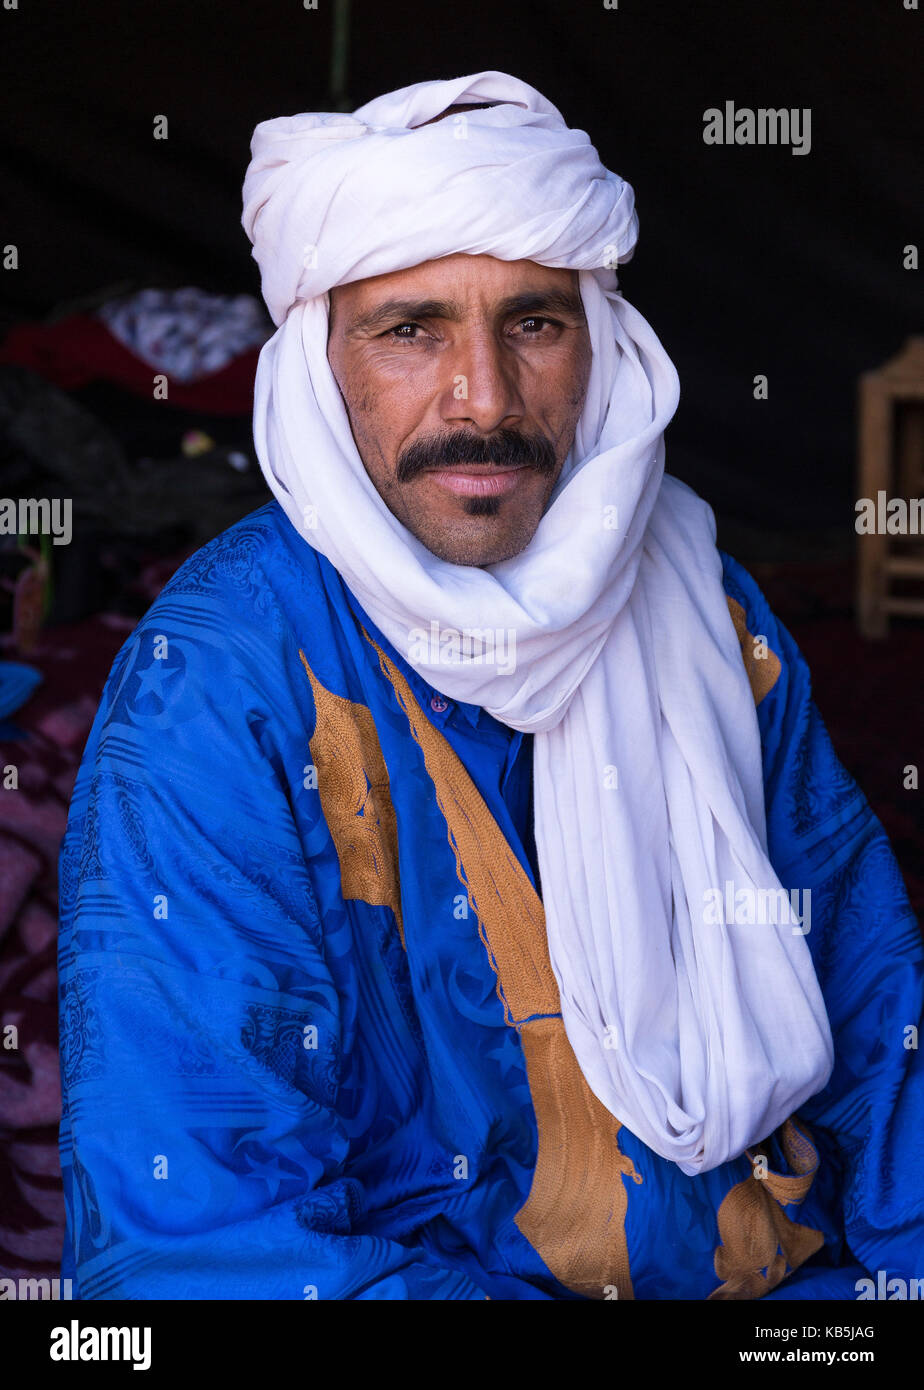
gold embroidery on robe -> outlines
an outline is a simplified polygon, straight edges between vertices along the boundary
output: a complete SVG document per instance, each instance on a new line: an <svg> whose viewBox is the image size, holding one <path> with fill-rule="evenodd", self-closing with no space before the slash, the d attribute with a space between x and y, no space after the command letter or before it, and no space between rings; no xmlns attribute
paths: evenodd
<svg viewBox="0 0 924 1390"><path fill-rule="evenodd" d="M537 1160L529 1196L515 1218L517 1226L561 1284L590 1298L603 1299L614 1286L619 1299L633 1299L625 1225L628 1197L624 1179L643 1180L618 1146L620 1124L590 1090L565 1033L558 990L549 957L543 904L457 754L424 714L405 678L363 628L363 634L374 648L423 755L456 859L456 868L478 920L480 936L496 976L507 1023L517 1028L522 1044L538 1132Z"/></svg>
<svg viewBox="0 0 924 1390"><path fill-rule="evenodd" d="M824 1245L823 1232L791 1221L781 1204L802 1203L817 1172L818 1154L805 1125L802 1133L790 1118L780 1127L779 1140L793 1176L768 1171L761 1179L752 1174L732 1187L718 1208L718 1224L721 1241L714 1254L715 1272L724 1282L708 1296L710 1300L754 1300L773 1290L783 1279ZM757 1155L747 1151L753 1164Z"/></svg>
<svg viewBox="0 0 924 1390"><path fill-rule="evenodd" d="M759 704L772 689L779 677L781 670L781 663L777 654L767 647L765 657L758 657L755 652L755 637L747 630L745 609L733 598L726 596L727 605L735 628L755 704Z"/></svg>
<svg viewBox="0 0 924 1390"><path fill-rule="evenodd" d="M315 730L309 744L312 761L317 769L318 787L323 813L340 862L342 898L392 907L403 946L404 936L399 883L396 818L390 795L388 774L370 709L327 691L310 669L303 651L298 652L311 684L316 712Z"/></svg>

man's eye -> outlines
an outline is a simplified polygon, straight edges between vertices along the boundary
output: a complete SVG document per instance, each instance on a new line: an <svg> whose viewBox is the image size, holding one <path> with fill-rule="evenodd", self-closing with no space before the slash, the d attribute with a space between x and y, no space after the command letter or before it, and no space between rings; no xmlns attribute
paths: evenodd
<svg viewBox="0 0 924 1390"><path fill-rule="evenodd" d="M527 328L526 336L537 336L545 325L549 325L553 327L558 326L555 321L545 317L535 316L529 316L519 321L518 326Z"/></svg>
<svg viewBox="0 0 924 1390"><path fill-rule="evenodd" d="M383 336L393 336L398 338L409 339L413 340L420 328L419 324L412 322L407 322L395 326L386 331ZM411 330L409 333L403 330Z"/></svg>

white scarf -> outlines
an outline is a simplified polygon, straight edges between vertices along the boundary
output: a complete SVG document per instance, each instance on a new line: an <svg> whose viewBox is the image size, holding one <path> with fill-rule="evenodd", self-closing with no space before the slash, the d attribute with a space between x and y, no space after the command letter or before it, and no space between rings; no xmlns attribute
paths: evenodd
<svg viewBox="0 0 924 1390"><path fill-rule="evenodd" d="M394 91L349 115L309 114L263 122L255 131L244 189L244 218L277 331L262 350L256 381L253 437L268 483L305 541L326 556L395 649L445 696L482 707L509 727L534 733L535 835L551 959L568 1039L594 1094L644 1143L691 1175L719 1165L768 1135L827 1081L833 1062L832 1036L808 948L767 856L760 739L753 699L725 598L712 511L688 487L664 473L664 433L680 398L676 370L650 326L616 291L612 265L630 258L638 234L632 188L602 166L585 132L568 129L558 111L533 88L505 74L491 72ZM326 352L330 287L460 252L577 269L594 354L587 397L571 451L533 539L515 558L483 568L450 564L427 550L386 507L365 471ZM442 630L499 629L515 634L516 664L512 672L471 657L449 666L414 641L435 620ZM775 923L712 922L704 906L730 882L758 905L778 893ZM454 102L501 104L419 127Z"/></svg>

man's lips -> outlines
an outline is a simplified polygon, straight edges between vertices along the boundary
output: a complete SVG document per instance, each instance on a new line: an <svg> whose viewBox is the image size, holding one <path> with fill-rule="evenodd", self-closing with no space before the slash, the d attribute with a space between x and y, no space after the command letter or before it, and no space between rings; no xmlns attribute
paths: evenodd
<svg viewBox="0 0 924 1390"><path fill-rule="evenodd" d="M510 493L518 486L520 474L526 469L527 465L503 466L469 464L439 467L425 471L436 483L459 496L501 496Z"/></svg>

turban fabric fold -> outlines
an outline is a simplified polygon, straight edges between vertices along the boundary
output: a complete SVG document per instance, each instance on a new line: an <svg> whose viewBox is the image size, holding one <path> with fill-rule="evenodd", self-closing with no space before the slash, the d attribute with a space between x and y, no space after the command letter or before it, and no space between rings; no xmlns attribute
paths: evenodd
<svg viewBox="0 0 924 1390"><path fill-rule="evenodd" d="M618 291L615 268L630 258L638 235L633 189L603 166L586 133L569 128L555 107L530 86L501 72L416 84L344 114L306 114L265 121L255 130L244 188L244 217L276 332L262 350L255 388L254 443L268 483L303 539L327 557L388 640L425 679L449 697L484 707L507 726L534 733L535 834L549 945L566 1032L588 1084L607 1108L652 1149L691 1175L715 1167L768 1135L827 1081L834 1060L830 1029L808 947L768 855L759 732L753 699L725 598L712 511L691 489L665 473L664 431L679 403L679 384L673 364L651 327ZM531 542L514 558L484 568L450 564L429 551L387 508L364 469L326 353L330 289L460 252L577 270L593 354L586 399L570 453ZM440 630L509 632L516 640L513 670L493 664L476 648L447 665L438 652L422 654L412 635L436 622ZM704 907L729 884L775 910L760 924L713 920ZM496 103L426 124L455 104Z"/></svg>

